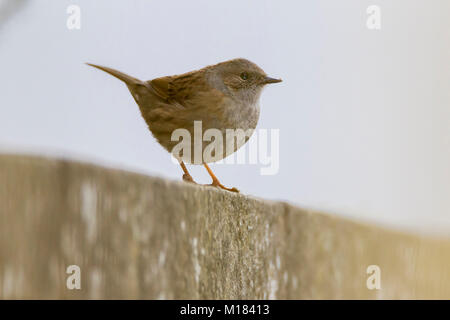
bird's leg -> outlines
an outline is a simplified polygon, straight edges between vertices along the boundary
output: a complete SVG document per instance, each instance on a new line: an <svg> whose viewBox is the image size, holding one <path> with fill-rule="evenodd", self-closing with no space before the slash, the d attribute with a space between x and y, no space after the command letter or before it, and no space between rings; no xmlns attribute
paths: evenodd
<svg viewBox="0 0 450 320"><path fill-rule="evenodd" d="M213 181L212 180L211 186L214 186L231 192L235 192L239 193L239 190L233 187L234 188L228 188L222 185L209 167L205 162L204 164L203 164L211 177Z"/></svg>
<svg viewBox="0 0 450 320"><path fill-rule="evenodd" d="M189 173L183 161L180 161L180 165L184 173L182 179L187 182L196 183L193 179L192 177Z"/></svg>

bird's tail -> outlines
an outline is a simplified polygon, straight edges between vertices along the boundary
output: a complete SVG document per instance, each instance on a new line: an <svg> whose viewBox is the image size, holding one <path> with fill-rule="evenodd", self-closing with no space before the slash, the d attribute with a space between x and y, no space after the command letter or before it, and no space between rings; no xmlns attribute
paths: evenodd
<svg viewBox="0 0 450 320"><path fill-rule="evenodd" d="M124 82L128 85L142 85L143 83L142 81L126 74L111 68L106 67L88 63L85 63L88 65L99 69L123 81Z"/></svg>

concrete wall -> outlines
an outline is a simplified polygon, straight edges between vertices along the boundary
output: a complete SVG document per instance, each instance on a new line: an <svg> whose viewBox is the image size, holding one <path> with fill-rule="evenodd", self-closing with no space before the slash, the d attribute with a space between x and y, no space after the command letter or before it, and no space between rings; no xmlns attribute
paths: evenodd
<svg viewBox="0 0 450 320"><path fill-rule="evenodd" d="M81 298L156 299L192 298L197 299L252 299L391 298L450 298L450 242L410 235L361 224L294 207L284 203L271 202L208 188L79 163L21 156L0 155L0 298L48 298L77 299ZM70 265L79 265L81 272L81 289L68 290L66 268ZM369 290L366 285L368 265L378 265L381 271L381 289Z"/></svg>

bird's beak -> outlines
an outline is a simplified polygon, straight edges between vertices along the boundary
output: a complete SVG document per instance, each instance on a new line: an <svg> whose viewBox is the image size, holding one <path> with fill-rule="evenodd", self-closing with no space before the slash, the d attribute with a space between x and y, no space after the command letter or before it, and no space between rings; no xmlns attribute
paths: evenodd
<svg viewBox="0 0 450 320"><path fill-rule="evenodd" d="M277 79L269 77L265 77L262 81L263 84L278 83L283 81L281 79Z"/></svg>

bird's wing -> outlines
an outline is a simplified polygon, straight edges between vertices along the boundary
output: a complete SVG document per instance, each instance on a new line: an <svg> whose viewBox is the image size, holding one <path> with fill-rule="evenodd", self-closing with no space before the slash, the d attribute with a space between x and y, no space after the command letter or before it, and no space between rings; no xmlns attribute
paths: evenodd
<svg viewBox="0 0 450 320"><path fill-rule="evenodd" d="M171 76L167 76L165 77L158 78L148 81L148 82L155 91L156 94L161 98L165 100L169 100L171 94L170 93L169 88L170 84L173 80Z"/></svg>
<svg viewBox="0 0 450 320"><path fill-rule="evenodd" d="M188 108L195 104L196 96L200 90L206 86L203 76L197 73L188 73L177 76L169 76L157 78L149 81L148 82L158 96L165 100L167 103L186 108Z"/></svg>

